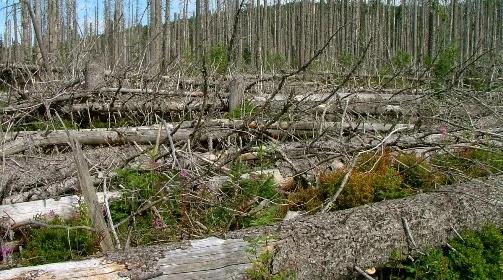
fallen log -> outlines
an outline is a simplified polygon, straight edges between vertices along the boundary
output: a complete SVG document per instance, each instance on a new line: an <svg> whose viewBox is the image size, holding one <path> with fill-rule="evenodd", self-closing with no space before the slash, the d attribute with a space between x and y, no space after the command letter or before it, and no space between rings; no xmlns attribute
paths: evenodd
<svg viewBox="0 0 503 280"><path fill-rule="evenodd" d="M456 186L448 186L426 193L401 199L386 201L341 211L296 218L271 226L232 232L226 235L227 240L212 238L196 241L190 241L190 245L177 243L171 245L153 246L118 252L99 258L82 261L12 269L0 272L0 279L13 279L30 276L34 279L65 279L76 274L82 279L94 277L101 277L105 279L116 279L120 276L126 277L141 276L160 277L160 279L229 279L241 276L255 256L246 255L248 245L242 238L269 237L268 248L274 250L271 269L275 272L288 270L295 273L297 279L341 279L355 276L354 266L363 268L378 267L388 262L391 254L398 251L405 255L414 254L431 246L439 246L455 235L452 229L478 229L489 222L500 226L503 222L503 175L483 182L476 180ZM413 236L417 248L412 248L407 235ZM95 267L104 266L104 272L97 272ZM403 218L408 221L408 230L403 226ZM128 272L125 268L123 264L127 264Z"/></svg>
<svg viewBox="0 0 503 280"><path fill-rule="evenodd" d="M1 279L110 279L162 279L171 280L194 279L238 279L250 265L250 260L246 252L247 244L244 240L225 240L212 237L206 239L183 242L167 245L162 245L116 252L103 257L85 260L28 267L16 268L0 272Z"/></svg>
<svg viewBox="0 0 503 280"><path fill-rule="evenodd" d="M69 131L70 137L73 137L84 145L114 145L128 143L146 144L155 143L159 129L158 127L137 127L133 128L101 129L93 129L73 130ZM19 153L32 148L54 145L67 145L69 140L65 130L51 131L48 135L44 135L44 132L27 132L19 133L16 137L16 133L12 134L6 136L7 141L3 146L0 152L7 156ZM187 140L193 130L180 129L172 136L174 141ZM166 132L163 130L159 132L164 140L166 137Z"/></svg>
<svg viewBox="0 0 503 280"><path fill-rule="evenodd" d="M53 218L57 215L63 219L69 219L73 217L78 210L82 197L75 195L60 198L58 199L49 199L26 202L19 203L8 205L0 205L0 219L3 225L11 225L11 226L28 222L36 217L42 217ZM121 194L118 192L108 192L106 196L110 199L119 198ZM104 199L104 193L97 193L99 203L103 203Z"/></svg>
<svg viewBox="0 0 503 280"><path fill-rule="evenodd" d="M328 113L339 112L341 107L339 100L342 100L342 107L346 106L346 99L349 112L372 114L395 113L412 114L421 99L422 95L400 95L369 93L338 93L327 101L313 108L314 111L320 111ZM107 102L96 101L83 103L76 103L65 107L66 110L76 112L85 111L98 112L121 111L119 110L134 111L148 110L155 112L183 111L199 110L203 100L202 95L196 92L191 94L189 98L181 99L172 95L167 95L149 96L147 100L140 95L135 96L139 98L119 98L114 102L113 106L109 106ZM315 94L299 94L294 97L294 101L300 102L300 108L309 107L318 102L320 102L330 95L327 93ZM223 110L227 107L222 103L229 103L229 110L231 110L241 103L242 95L238 100L230 102L225 101L226 99L222 102L212 97L206 100L206 106L216 110ZM274 108L283 106L288 100L288 96L283 94L279 94L271 101ZM260 106L264 104L269 97L268 95L260 95L249 98L250 102L256 106ZM110 88L106 88L107 92L120 89ZM135 89L134 92L141 92L141 89ZM127 92L134 89L123 89ZM229 100L235 97L231 95Z"/></svg>
<svg viewBox="0 0 503 280"><path fill-rule="evenodd" d="M155 143L159 132L162 139L167 139L166 130L161 129L157 126L149 126L147 127L117 128L107 129L92 129L72 130L68 131L69 135L77 140L84 145L114 145L126 143L148 144ZM0 154L7 156L19 153L29 149L53 145L66 145L69 141L67 131L57 130L48 133L37 131L30 131L11 133L5 134L5 142L0 150ZM320 122L309 122L277 122L270 125L267 130L274 135L280 136L285 135L314 136L318 134L321 126ZM202 136L200 140L205 140L209 138L218 139L222 134L222 129L230 130L242 127L245 123L240 120L215 119L205 122L205 126L198 129L203 131ZM341 127L344 129L356 129L366 132L385 132L391 129L410 130L415 125L403 124L359 123L350 123L344 122ZM190 126L193 122L183 122L179 129L172 136L173 141L186 141L194 131ZM322 129L325 130L340 131L341 126L340 122L324 122ZM251 129L261 128L262 124L255 122L249 125Z"/></svg>
<svg viewBox="0 0 503 280"><path fill-rule="evenodd" d="M130 100L126 102L120 101L115 101L112 107L109 104L100 102L84 103L73 104L63 108L64 110L74 112L82 112L86 111L102 113L107 112L130 111L166 112L196 111L200 110L203 103L202 99L186 101L170 101L165 99L161 100L156 99L152 101L148 101L134 102L134 100ZM210 99L205 105L205 110L211 108L214 110L219 110L223 109L223 105L220 103Z"/></svg>
<svg viewBox="0 0 503 280"><path fill-rule="evenodd" d="M203 92L197 91L184 91L164 90L160 89L156 90L152 89L120 88L112 88L106 87L101 89L100 87L99 92L105 93L109 93L142 94L158 94L165 98L170 96L174 96L197 97L201 97L204 95Z"/></svg>
<svg viewBox="0 0 503 280"><path fill-rule="evenodd" d="M272 236L276 241L272 267L275 272L285 269L295 271L298 279L341 279L349 276L355 277L354 265L363 268L383 266L393 253L399 252L404 256L413 255L430 247L445 245L448 239L456 236L453 230L461 231L465 229L476 230L489 223L503 225L503 176L496 176L485 181L475 180L456 186L448 186L429 192L401 199L385 201L341 211L305 217L273 226L236 232L228 234L227 238L247 238L261 236ZM418 248L412 248L403 224L403 218L408 221L410 232Z"/></svg>

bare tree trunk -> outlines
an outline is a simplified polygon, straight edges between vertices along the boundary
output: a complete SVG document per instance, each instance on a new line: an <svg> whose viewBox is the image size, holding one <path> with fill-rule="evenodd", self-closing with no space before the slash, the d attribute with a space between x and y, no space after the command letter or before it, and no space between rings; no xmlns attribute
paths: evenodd
<svg viewBox="0 0 503 280"><path fill-rule="evenodd" d="M31 61L32 56L31 51L32 35L32 31L30 21L30 13L29 13L27 5L25 1L21 2L22 24L22 47L23 57L25 61Z"/></svg>
<svg viewBox="0 0 503 280"><path fill-rule="evenodd" d="M43 66L47 72L49 65L48 56L42 37L41 33L40 22L37 18L36 14L33 11L29 2L29 0L23 0L30 15L33 27L36 37L38 44L39 49L42 57L43 62Z"/></svg>
<svg viewBox="0 0 503 280"><path fill-rule="evenodd" d="M51 60L54 60L57 55L58 48L59 36L58 20L59 16L58 9L59 9L58 0L48 0L47 9L48 38L48 52L51 57Z"/></svg>
<svg viewBox="0 0 503 280"><path fill-rule="evenodd" d="M171 1L169 0L165 0L165 10L163 32L163 37L162 58L161 71L164 73L168 72L167 71L167 67L168 63L171 58L171 34L170 29L172 25L171 26L170 17L170 9Z"/></svg>

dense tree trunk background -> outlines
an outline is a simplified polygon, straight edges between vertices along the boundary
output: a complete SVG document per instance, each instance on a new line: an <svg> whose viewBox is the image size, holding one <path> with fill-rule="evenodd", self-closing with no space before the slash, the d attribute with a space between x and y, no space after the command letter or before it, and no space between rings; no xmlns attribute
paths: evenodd
<svg viewBox="0 0 503 280"><path fill-rule="evenodd" d="M228 44L236 23L234 55L225 56L233 59L227 62L238 69L252 71L281 69L299 66L319 48L336 29L341 28L328 49L314 66L320 70L345 72L358 60L362 53L362 47L371 39L369 50L359 70L360 74L384 74L389 72L391 67L400 66L399 60L407 62L411 73L433 59L437 59L447 50L455 50L457 63L485 54L477 65L489 64L490 58L495 58L496 65L501 61L503 36L503 2L486 0L449 1L427 0L348 1L332 0L316 2L307 0L282 2L278 1L245 0L242 6L239 0L196 1L192 4L183 0L174 10L172 1L150 0L143 7L138 1L108 0L96 2L95 11L77 11L77 0L48 0L44 1L31 1L36 19L40 24L51 60L65 64L76 52L88 54L112 67L118 64L136 63L150 68L165 71L169 63L176 59L181 62L192 64L205 53L211 57L210 62L217 63L218 49ZM26 5L6 0L3 37L0 61L37 62L35 42Z"/></svg>

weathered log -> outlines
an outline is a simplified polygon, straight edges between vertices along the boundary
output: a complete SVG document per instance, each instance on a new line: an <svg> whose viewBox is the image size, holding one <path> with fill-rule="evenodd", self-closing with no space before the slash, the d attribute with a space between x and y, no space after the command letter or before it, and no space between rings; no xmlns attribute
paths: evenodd
<svg viewBox="0 0 503 280"><path fill-rule="evenodd" d="M13 279L24 276L33 276L33 280L48 277L63 279L69 275L77 275L81 278L101 276L105 279L116 279L120 276L137 276L142 275L157 276L161 279L229 279L243 275L244 269L250 265L250 255L246 255L248 245L242 238L263 236L269 236L271 240L268 244L274 251L272 263L272 271L288 270L295 272L298 279L341 279L355 276L354 266L364 268L381 266L388 261L392 252L401 252L405 255L417 252L409 247L406 231L402 222L403 217L408 221L410 233L414 238L418 250L423 250L431 246L441 246L450 238L455 236L452 229L478 229L489 222L500 226L503 222L503 176L498 176L484 182L476 180L461 185L444 187L431 192L405 198L381 202L346 210L295 218L272 226L232 232L225 236L231 240L211 238L192 242L188 245L178 243L171 245L154 246L134 249L127 252L118 252L101 258L82 261L13 269L0 272L0 279ZM100 274L94 269L87 270L82 267L96 268L99 264L112 269ZM127 263L128 272L121 264Z"/></svg>
<svg viewBox="0 0 503 280"><path fill-rule="evenodd" d="M98 202L98 198L89 172L89 168L81 149L81 144L75 139L73 138L69 140L74 153L74 157L77 168L77 174L81 192L90 215L90 219L93 227L95 228L102 238L100 241L101 250L105 252L112 251L114 246L111 235L107 227L106 221L105 221L100 203Z"/></svg>
<svg viewBox="0 0 503 280"><path fill-rule="evenodd" d="M69 131L70 136L75 138L84 145L115 145L125 143L131 143L144 144L155 143L159 129L156 125L147 127L120 128L108 129L91 129L73 130ZM47 133L34 131L30 131L14 133L9 133L5 135L6 142L1 148L0 153L7 156L19 153L32 148L54 145L62 145L67 144L69 140L66 131L57 130ZM304 136L305 135L318 135L320 127L320 122L277 122L270 125L267 129L274 135L282 135L287 134ZM218 139L221 134L221 129L229 129L238 128L245 123L240 120L215 119L206 122L201 140L211 138ZM356 129L368 132L386 132L393 128L404 130L411 130L415 125L399 124L395 126L391 124L369 123L343 123L342 129ZM184 141L188 139L194 130L186 127L193 123L185 121L172 137L174 141ZM322 125L324 130L332 130L339 131L341 126L340 122L326 122ZM167 136L165 130L161 130L161 136L164 140ZM260 128L261 124L255 124Z"/></svg>
<svg viewBox="0 0 503 280"><path fill-rule="evenodd" d="M71 219L79 209L79 205L82 200L82 197L75 195L72 196L68 196L62 197L56 200L54 199L49 199L26 202L19 203L8 205L0 205L0 219L4 225L6 224L13 225L25 223L39 216L51 218L52 217L58 216L64 219ZM108 192L107 195L109 199L119 198L121 193L115 192ZM97 193L98 201L103 204L104 198L104 193Z"/></svg>
<svg viewBox="0 0 503 280"><path fill-rule="evenodd" d="M342 106L345 107L347 99L349 112L353 111L363 114L383 114L388 113L412 115L416 110L416 106L421 101L421 95L400 95L369 93L338 93L332 98L311 109L315 111L319 111L328 113L332 113L340 111L341 104L337 101L342 98ZM75 112L82 111L103 112L125 110L134 111L147 110L157 112L180 111L185 110L189 111L194 110L199 110L203 100L200 92L190 92L180 93L191 97L183 99L174 96L175 92L170 92L173 94L167 94L156 96L149 96L147 100L138 95L138 100L129 98L122 100L125 98L118 98L111 107L105 102L96 101L83 103L76 103L65 109ZM231 95L227 94L229 106L229 112L240 106L244 97L242 89L239 83L236 82L231 84L232 90ZM302 108L308 108L328 97L328 93L315 94L301 94L294 97L295 101L300 102ZM225 106L218 100L213 97L206 101L206 105L214 110L222 110ZM288 95L280 94L273 99L271 103L273 107L281 107L288 99ZM268 95L253 96L249 99L254 105L259 106L263 105L268 98ZM121 89L121 92L134 92L141 93L141 89ZM100 90L104 92L112 92L118 88L109 88Z"/></svg>
<svg viewBox="0 0 503 280"><path fill-rule="evenodd" d="M239 279L250 265L249 255L246 251L247 243L242 240L225 240L212 237L206 239L187 242L182 242L169 245L163 245L140 248L108 254L104 257L85 260L11 269L6 271L0 271L0 278L5 280L12 279L123 279L162 279L171 280L194 279Z"/></svg>
<svg viewBox="0 0 503 280"><path fill-rule="evenodd" d="M73 112L81 112L86 111L102 113L105 112L130 111L166 112L195 111L200 111L203 100L201 99L194 101L171 101L164 99L156 99L152 101L135 102L131 100L126 102L118 101L114 102L113 106L102 102L82 103L73 104L63 108L66 110ZM211 108L215 110L220 110L224 107L219 103L212 100L209 100L206 104L205 110Z"/></svg>
<svg viewBox="0 0 503 280"><path fill-rule="evenodd" d="M107 129L85 129L77 131L73 130L69 132L71 137L73 137L84 145L95 145L131 143L146 144L156 142L158 128L154 127L136 127L134 128L121 128L109 130ZM69 141L68 136L65 131L53 131L45 136L43 132L28 132L20 133L17 137L13 134L7 136L8 142L3 145L0 154L11 155L22 152L31 148L42 147L52 145L66 145ZM192 130L180 129L172 136L175 141L187 140ZM166 133L163 129L161 136L166 139Z"/></svg>
<svg viewBox="0 0 503 280"><path fill-rule="evenodd" d="M277 240L273 263L273 270L289 269L297 272L298 279L338 279L355 276L354 265L364 268L378 267L386 263L393 252L400 252L405 255L414 253L409 246L402 218L407 220L418 250L424 250L429 247L444 245L448 239L454 237L453 228L459 231L466 229L478 229L488 223L503 225L503 175L485 181L475 180L456 186L449 186L407 198L380 202L351 209L301 218L274 226L227 234L229 238L239 238L269 235Z"/></svg>
<svg viewBox="0 0 503 280"><path fill-rule="evenodd" d="M99 91L103 93L115 93L140 94L158 94L165 98L170 96L174 96L197 97L201 97L205 94L199 91L185 91L163 90L161 89L157 90L153 89L149 89L123 88L111 88L106 87L108 88L100 88Z"/></svg>

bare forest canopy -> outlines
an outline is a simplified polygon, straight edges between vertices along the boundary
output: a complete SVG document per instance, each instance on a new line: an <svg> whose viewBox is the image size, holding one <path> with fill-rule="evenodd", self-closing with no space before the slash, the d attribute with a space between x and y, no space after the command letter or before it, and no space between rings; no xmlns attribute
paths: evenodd
<svg viewBox="0 0 503 280"><path fill-rule="evenodd" d="M438 59L449 60L467 68L464 74L478 78L482 75L501 76L503 41L503 2L495 0L423 0L381 1L343 0L300 1L208 0L182 1L176 4L168 0L151 0L139 6L138 1L110 0L98 1L83 21L77 9L77 0L7 1L3 10L4 32L0 48L0 63L42 64L43 61L34 27L38 27L41 41L47 51L47 59L51 65L63 66L69 70L79 69L82 63L90 60L102 62L107 69L127 65L164 71L180 65L189 70L204 57L221 73L234 69L251 72L296 68L303 64L335 34L328 47L310 67L338 73L347 73L356 61L362 60L357 73L363 75L391 75L398 68L404 68L404 75L419 77L423 67Z"/></svg>

